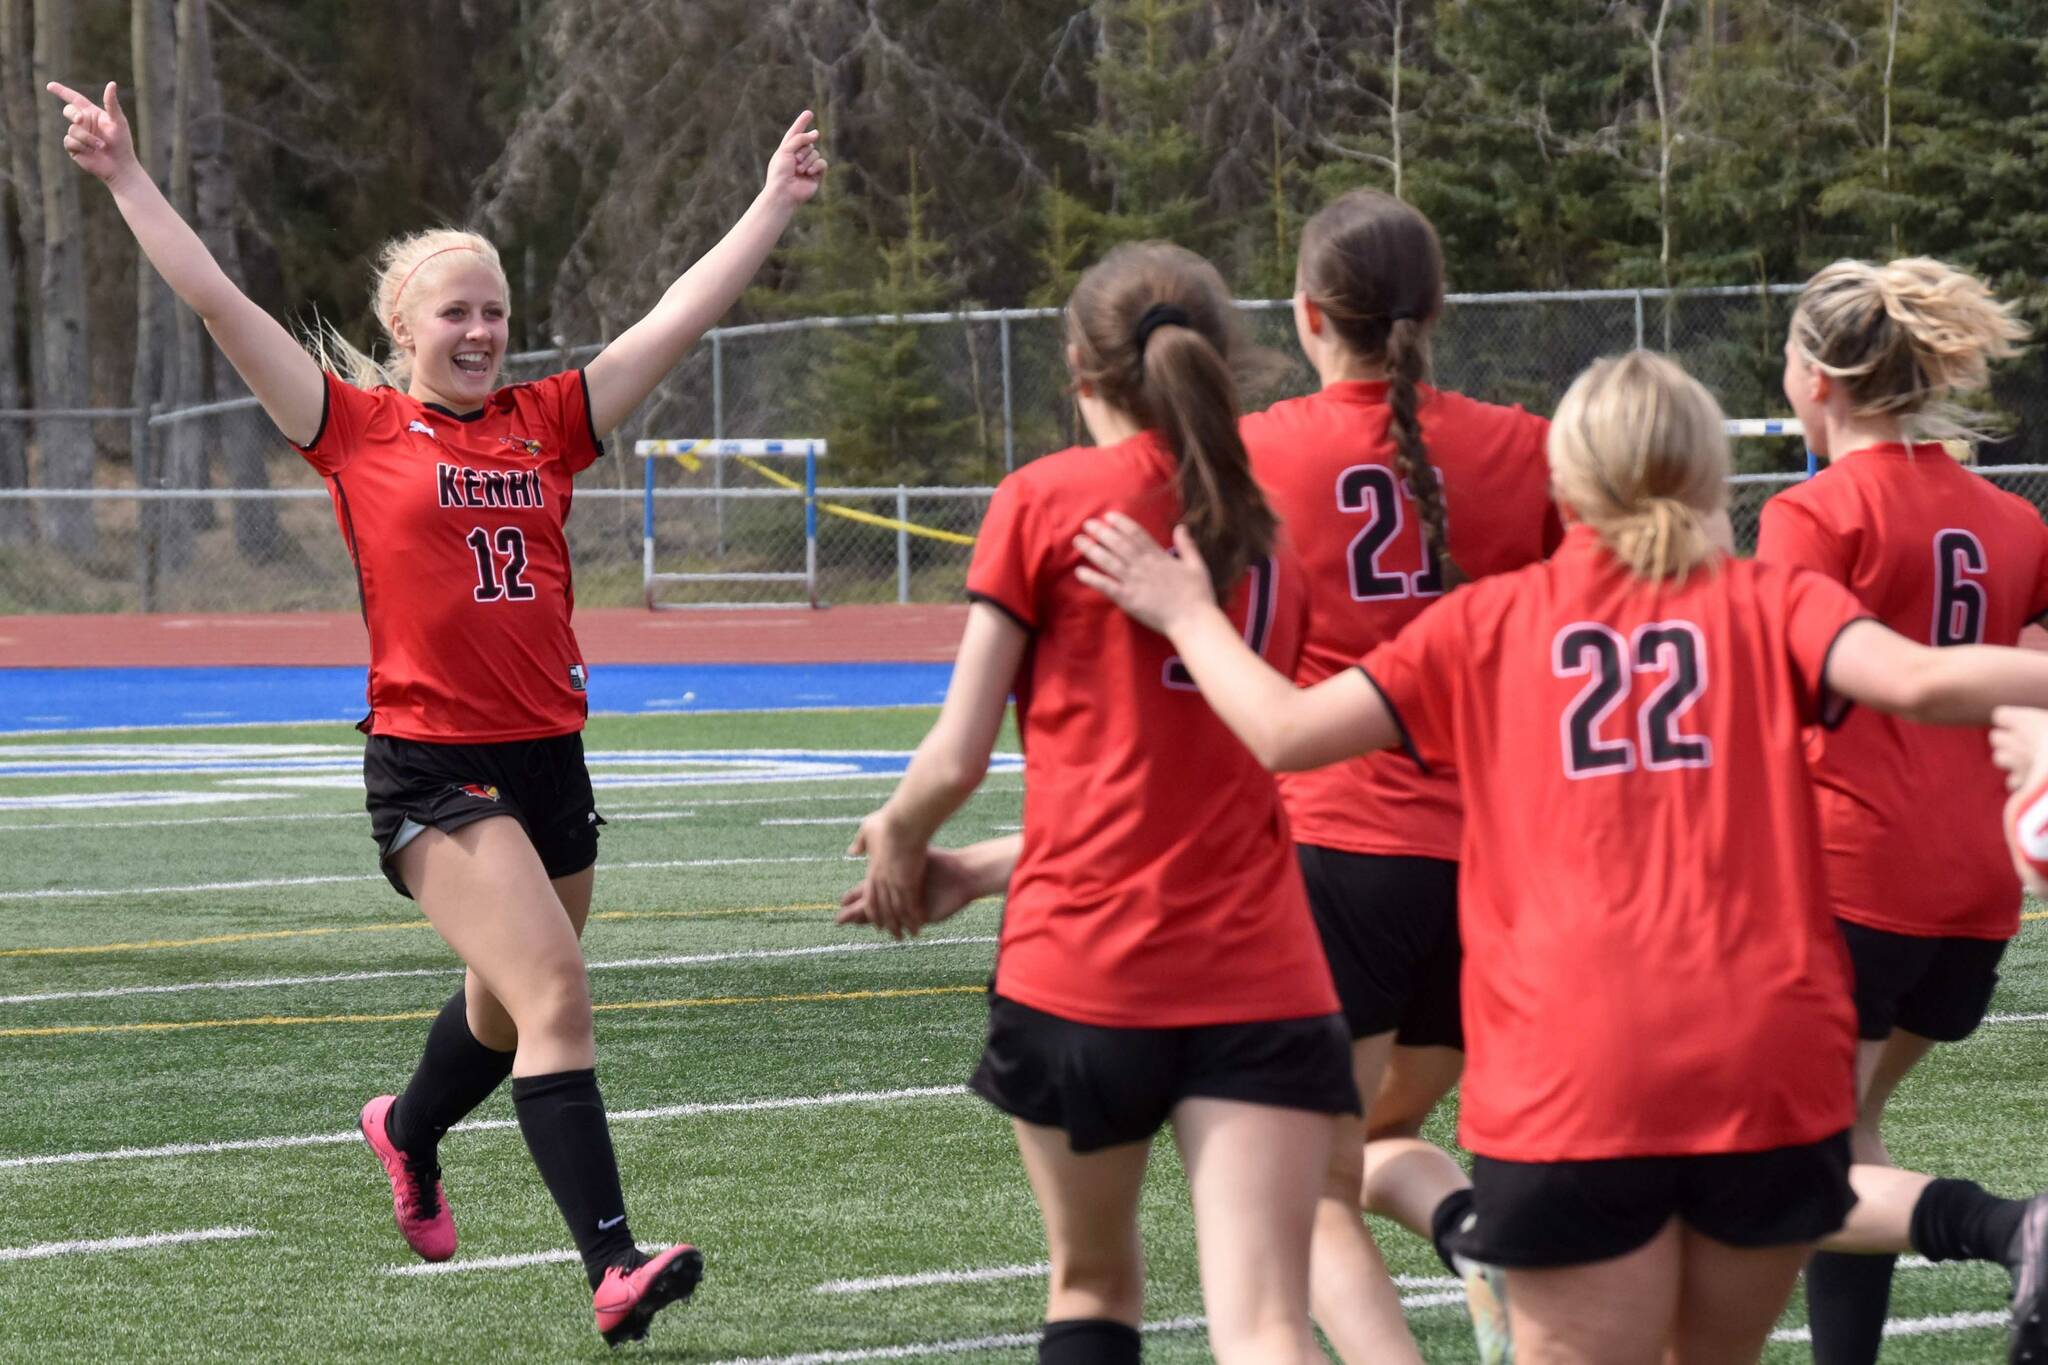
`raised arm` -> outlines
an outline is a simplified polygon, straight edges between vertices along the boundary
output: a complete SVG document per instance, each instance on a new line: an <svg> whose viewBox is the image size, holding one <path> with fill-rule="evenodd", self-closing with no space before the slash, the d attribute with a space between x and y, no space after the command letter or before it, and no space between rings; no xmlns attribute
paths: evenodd
<svg viewBox="0 0 2048 1365"><path fill-rule="evenodd" d="M816 194L828 165L815 147L820 132L808 128L813 115L806 109L790 127L770 161L763 190L734 227L669 288L654 308L607 346L585 369L594 431L608 432L645 398L697 340L734 304L771 252L797 208Z"/></svg>
<svg viewBox="0 0 2048 1365"><path fill-rule="evenodd" d="M928 921L925 894L927 849L934 834L967 799L984 777L1010 692L1029 640L1025 631L996 608L978 602L971 607L953 675L938 721L920 744L901 783L884 806L864 819L851 851L866 853L870 862L864 883L865 919L895 937L916 933Z"/></svg>
<svg viewBox="0 0 2048 1365"><path fill-rule="evenodd" d="M66 132L63 145L76 164L105 183L143 253L176 295L200 317L213 339L276 426L289 439L302 445L316 437L325 402L324 380L317 364L281 324L246 297L224 273L194 231L182 220L139 161L114 82L106 85L103 105L59 83L50 82L46 89L65 102Z"/></svg>
<svg viewBox="0 0 2048 1365"><path fill-rule="evenodd" d="M1174 530L1177 557L1165 553L1138 524L1119 512L1088 521L1075 543L1088 562L1077 570L1079 577L1140 622L1168 636L1212 710L1270 771L1303 771L1400 743L1400 726L1377 690L1358 669L1348 669L1310 688L1301 690L1253 651L1214 600L1210 580L1191 535L1181 526Z"/></svg>
<svg viewBox="0 0 2048 1365"><path fill-rule="evenodd" d="M1969 645L1934 648L1913 642L1873 620L1860 620L1845 627L1827 656L1825 682L1829 690L1851 700L1925 724L1990 725L1994 709L2002 705L2048 707L2048 653L1999 646Z"/></svg>

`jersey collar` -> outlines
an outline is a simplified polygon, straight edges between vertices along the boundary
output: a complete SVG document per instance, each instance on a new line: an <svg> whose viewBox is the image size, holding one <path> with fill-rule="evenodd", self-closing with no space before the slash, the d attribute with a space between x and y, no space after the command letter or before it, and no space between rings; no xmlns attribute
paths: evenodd
<svg viewBox="0 0 2048 1365"><path fill-rule="evenodd" d="M477 421L485 415L488 407L482 407L470 413L458 413L438 403L422 402L421 407L456 421L467 423Z"/></svg>

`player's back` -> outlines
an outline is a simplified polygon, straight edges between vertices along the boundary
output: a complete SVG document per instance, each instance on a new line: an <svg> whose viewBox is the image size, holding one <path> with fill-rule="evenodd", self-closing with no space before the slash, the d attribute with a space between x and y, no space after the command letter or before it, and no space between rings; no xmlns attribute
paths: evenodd
<svg viewBox="0 0 2048 1365"><path fill-rule="evenodd" d="M1843 947L1821 903L1818 836L1799 744L1802 724L1821 715L1825 653L1859 609L1846 593L1815 575L1741 561L1702 566L1680 582L1643 582L1611 556L1590 528L1575 528L1551 561L1462 588L1363 665L1396 709L1423 760L1455 764L1466 811L1460 889L1469 1047L1463 1125L1466 1146L1493 1157L1527 1161L1745 1150L1818 1141L1853 1119L1853 1032Z"/></svg>
<svg viewBox="0 0 2048 1365"><path fill-rule="evenodd" d="M984 522L968 584L970 594L1003 610L1033 634L1015 692L1026 761L1025 849L1010 883L996 989L1061 1017L1113 1026L1173 1027L1331 1012L1336 1000L1308 912L1274 781L1209 708L1162 636L1133 621L1077 577L1074 540L1086 519L1121 509L1164 543L1181 514L1174 457L1155 433L1107 446L1073 449L1035 460L1004 480ZM1231 612L1251 643L1282 672L1294 666L1306 609L1299 569L1284 549L1254 565L1232 593Z"/></svg>
<svg viewBox="0 0 2048 1365"><path fill-rule="evenodd" d="M1311 605L1308 632L1294 678L1308 687L1348 667L1397 632L1444 593L1443 569L1427 551L1416 503L1398 473L1388 383L1339 382L1246 417L1241 425L1255 476L1278 513L1304 566ZM1467 576L1476 578L1533 563L1554 547L1560 529L1548 489L1544 420L1518 407L1498 406L1426 386L1418 388L1418 421L1447 506L1447 536L1452 558ZM1455 783L1450 774L1426 775L1395 755L1375 754L1307 773L1282 775L1281 788L1298 841L1352 852L1456 858L1459 827Z"/></svg>
<svg viewBox="0 0 2048 1365"><path fill-rule="evenodd" d="M1818 476L1775 497L1764 508L1758 558L1813 568L1847 586L1872 613L1905 637L1937 646L1968 643L2015 644L2025 624L2048 609L2048 531L2035 507L1956 463L1938 444L1886 444L1841 456ZM2004 788L1980 728L1927 726L1860 710L1838 731L1810 733L1807 752L1818 791L1831 901L1838 916L1894 933L2004 939L2016 931L2021 888L2000 841Z"/></svg>

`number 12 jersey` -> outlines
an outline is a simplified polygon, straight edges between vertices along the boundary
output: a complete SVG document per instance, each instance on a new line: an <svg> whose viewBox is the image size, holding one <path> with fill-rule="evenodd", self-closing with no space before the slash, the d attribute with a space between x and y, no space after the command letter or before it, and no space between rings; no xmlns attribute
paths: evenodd
<svg viewBox="0 0 2048 1365"><path fill-rule="evenodd" d="M575 476L603 453L592 427L583 375L577 371L498 389L476 413L459 416L385 386L365 391L328 374L322 426L301 453L328 481L338 523L353 562L370 641L368 733L429 742L499 742L556 736L581 731L587 714L586 669L571 627L573 591L565 528Z"/></svg>

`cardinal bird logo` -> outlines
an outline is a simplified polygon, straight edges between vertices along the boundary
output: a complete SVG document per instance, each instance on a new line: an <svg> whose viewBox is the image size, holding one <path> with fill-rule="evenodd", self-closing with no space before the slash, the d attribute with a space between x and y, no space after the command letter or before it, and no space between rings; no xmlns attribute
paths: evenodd
<svg viewBox="0 0 2048 1365"><path fill-rule="evenodd" d="M499 798L499 790L496 786L472 783L462 785L459 790L477 798L496 802Z"/></svg>
<svg viewBox="0 0 2048 1365"><path fill-rule="evenodd" d="M501 443L511 446L522 451L528 456L538 458L543 452L543 447L540 441L524 437L507 435L500 438Z"/></svg>

